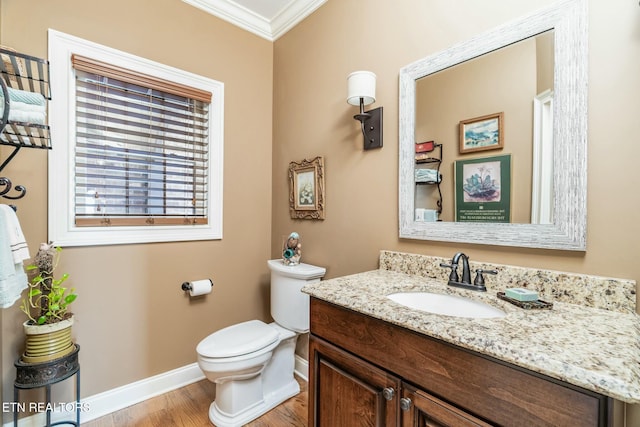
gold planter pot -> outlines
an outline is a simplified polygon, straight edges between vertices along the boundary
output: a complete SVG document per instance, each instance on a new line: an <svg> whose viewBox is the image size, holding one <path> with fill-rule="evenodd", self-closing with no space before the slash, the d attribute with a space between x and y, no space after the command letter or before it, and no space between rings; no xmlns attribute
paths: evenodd
<svg viewBox="0 0 640 427"><path fill-rule="evenodd" d="M23 324L26 337L25 351L21 358L22 362L27 363L41 363L53 360L62 357L71 353L75 347L71 337L71 333L73 322L73 317L56 323L43 325L34 325L27 322Z"/></svg>

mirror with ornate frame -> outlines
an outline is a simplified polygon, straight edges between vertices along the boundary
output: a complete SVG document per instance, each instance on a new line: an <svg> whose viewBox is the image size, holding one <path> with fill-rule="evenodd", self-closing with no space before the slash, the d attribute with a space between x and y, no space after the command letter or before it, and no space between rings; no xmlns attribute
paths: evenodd
<svg viewBox="0 0 640 427"><path fill-rule="evenodd" d="M587 0L565 0L523 18L510 22L443 51L409 64L400 70L399 138L399 234L401 238L511 246L571 250L586 250L587 106ZM545 32L553 30L554 41L553 110L553 195L552 220L546 224L524 223L423 222L415 221L415 148L416 138L416 88L417 80Z"/></svg>

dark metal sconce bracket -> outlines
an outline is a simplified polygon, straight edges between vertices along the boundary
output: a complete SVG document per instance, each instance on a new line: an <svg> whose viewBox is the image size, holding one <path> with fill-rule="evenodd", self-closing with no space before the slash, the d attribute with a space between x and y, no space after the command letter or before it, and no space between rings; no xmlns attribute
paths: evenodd
<svg viewBox="0 0 640 427"><path fill-rule="evenodd" d="M362 124L362 130L364 138L364 150L379 148L383 146L382 132L383 114L383 107L379 107L369 111L365 115L369 117L363 117Z"/></svg>

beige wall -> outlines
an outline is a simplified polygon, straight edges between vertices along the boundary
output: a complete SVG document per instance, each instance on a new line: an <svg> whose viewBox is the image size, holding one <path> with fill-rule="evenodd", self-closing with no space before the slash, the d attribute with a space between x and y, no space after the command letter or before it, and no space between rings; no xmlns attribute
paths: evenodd
<svg viewBox="0 0 640 427"><path fill-rule="evenodd" d="M398 72L402 66L551 3L526 0L495 0L479 2L473 0L437 1L406 0L401 2L370 0L365 5L359 0L334 0L328 2L302 23L275 42L274 75L273 225L272 257L279 255L279 236L298 230L304 240L303 261L325 266L329 278L377 268L377 259L380 248L449 257L461 249L475 260L544 268L640 280L639 243L640 232L637 163L640 156L636 125L640 107L638 71L640 67L640 11L637 2L611 2L589 1L589 58L588 249L586 253L444 243L398 239ZM324 155L326 167L326 219L322 221L291 220L288 216L287 163ZM384 106L383 149L364 152L358 124L352 117L357 109L346 103L346 78L349 73L362 68L377 73L377 102L369 107ZM634 422L640 423L637 409Z"/></svg>
<svg viewBox="0 0 640 427"><path fill-rule="evenodd" d="M304 238L303 261L328 267L327 278L376 268L380 248L446 256L462 249L474 259L640 280L638 249L640 199L632 190L640 146L634 142L636 115L640 110L636 69L640 66L640 38L637 2L590 2L588 252L580 253L398 240L398 71L400 67L551 2L503 0L475 1L370 0L364 7L360 0L331 0L273 44L212 17L177 0L96 1L68 0L0 0L0 42L37 56L47 55L46 28L52 28L225 82L225 156L224 237L223 241L65 249L63 269L69 272L78 291L76 338L81 346L84 397L194 362L197 341L215 329L248 318L268 319L268 274L265 259L280 256L281 237L295 230ZM5 172L15 182L27 185L29 196L18 202L20 219L32 250L46 238L46 153L23 149ZM326 221L290 220L288 212L287 163L320 155L326 158ZM357 69L373 70L378 76L377 106L384 106L384 148L363 153L358 123L351 119L356 109L346 103L346 75ZM22 345L21 316L16 307L1 313L3 396L12 396L13 363ZM210 276L217 282L212 295L191 303L179 289L181 281Z"/></svg>
<svg viewBox="0 0 640 427"><path fill-rule="evenodd" d="M2 0L0 43L32 55L47 57L47 29L50 28L217 80L225 83L224 135L224 238L220 241L65 248L60 269L70 274L69 283L77 288L79 297L73 308L76 315L75 336L81 347L82 395L88 396L196 362L195 346L202 338L223 326L255 318L270 320L268 308L268 269L265 261L270 257L272 188L271 184L273 44L177 0L114 0L110 1L58 0L54 2L33 0ZM32 253L47 239L47 152L24 149L1 174L28 188L27 196L18 202L18 215ZM7 400L12 396L13 362L22 351L23 335L21 323L24 319L17 306L2 311L2 360L3 395ZM209 277L215 280L213 294L192 301L179 289L182 282ZM6 148L0 148L2 160L10 153ZM55 92L51 106L55 108Z"/></svg>
<svg viewBox="0 0 640 427"><path fill-rule="evenodd" d="M537 68L536 72L537 82L537 93L539 94L549 89L553 91L554 83L554 67L555 63L554 52L554 48L555 40L553 31L546 31L548 32L536 36L536 60Z"/></svg>

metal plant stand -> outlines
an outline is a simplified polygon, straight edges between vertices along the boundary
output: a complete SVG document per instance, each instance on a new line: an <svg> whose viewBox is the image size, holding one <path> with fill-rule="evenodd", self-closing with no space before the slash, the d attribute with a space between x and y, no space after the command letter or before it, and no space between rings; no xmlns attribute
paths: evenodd
<svg viewBox="0 0 640 427"><path fill-rule="evenodd" d="M18 402L20 390L32 389L45 387L45 399L46 427L65 424L80 426L80 368L78 360L78 355L80 348L76 343L74 352L62 357L51 361L40 363L24 363L19 359L14 364L17 370L16 377L14 384L14 402ZM75 406L76 420L60 421L51 424L51 385L65 380L75 375L76 377L75 397L76 395ZM18 411L14 409L14 427L18 427Z"/></svg>

